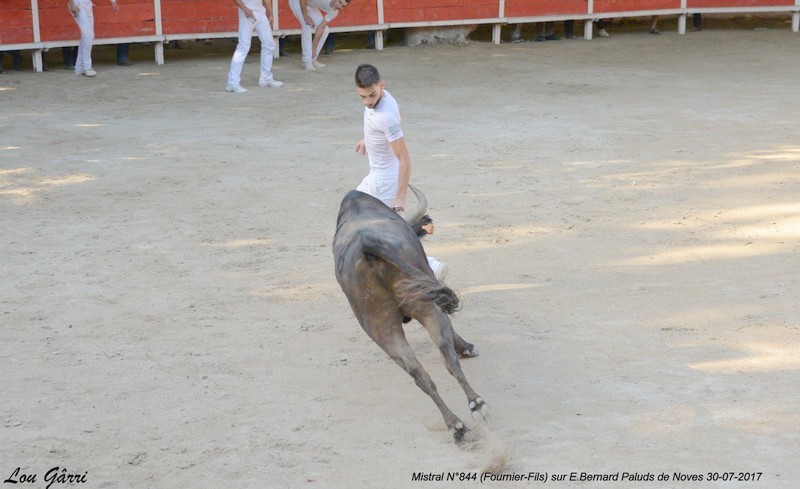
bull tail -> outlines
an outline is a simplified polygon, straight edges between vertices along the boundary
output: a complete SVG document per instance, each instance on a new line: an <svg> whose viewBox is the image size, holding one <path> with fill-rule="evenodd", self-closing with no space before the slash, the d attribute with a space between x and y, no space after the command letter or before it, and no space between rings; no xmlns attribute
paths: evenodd
<svg viewBox="0 0 800 489"><path fill-rule="evenodd" d="M437 305L445 314L451 314L457 310L459 305L459 299L453 290L403 260L375 233L370 230L361 230L359 233L364 253L378 257L409 275L409 278L398 281L394 288L396 297L402 307L410 304L422 302L431 302Z"/></svg>
<svg viewBox="0 0 800 489"><path fill-rule="evenodd" d="M431 278L425 275L423 279L407 279L399 281L395 288L397 297L401 298L400 303L401 307L411 304L422 302L431 302L437 305L445 314L451 314L457 310L459 305L459 300L454 291L442 283Z"/></svg>

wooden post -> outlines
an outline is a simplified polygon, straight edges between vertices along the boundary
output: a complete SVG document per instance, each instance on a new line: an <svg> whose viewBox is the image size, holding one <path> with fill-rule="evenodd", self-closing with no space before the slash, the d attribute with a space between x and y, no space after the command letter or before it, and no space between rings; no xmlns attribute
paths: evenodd
<svg viewBox="0 0 800 489"><path fill-rule="evenodd" d="M154 0L155 20L155 30L157 36L163 36L162 13L160 0ZM164 64L164 41L163 39L154 43L155 47L154 48L155 63L159 66Z"/></svg>

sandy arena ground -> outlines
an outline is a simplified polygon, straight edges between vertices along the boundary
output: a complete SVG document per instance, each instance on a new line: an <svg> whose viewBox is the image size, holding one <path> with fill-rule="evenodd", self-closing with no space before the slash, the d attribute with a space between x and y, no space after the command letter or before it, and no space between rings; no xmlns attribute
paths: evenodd
<svg viewBox="0 0 800 489"><path fill-rule="evenodd" d="M473 487L480 482L412 482L413 473L476 473L503 464L505 474L669 474L670 482L547 482L554 487L613 487L796 488L800 482L800 313L800 134L800 36L785 27L767 30L709 30L693 34L620 32L607 39L518 44L341 50L324 59L328 67L312 74L302 71L296 55L276 60L274 72L284 89L258 89L255 56L245 65L242 96L223 91L233 44L219 40L207 56L198 42L193 56L168 52L165 66L152 65L152 47L138 47L135 67L99 63L95 80L60 70L54 53L49 73L17 72L0 78L0 237L1 478L36 473L39 488L53 466L85 476L85 488L354 488ZM415 182L427 194L438 233L424 243L428 252L451 266L447 281L463 299L453 324L482 354L462 362L470 383L494 408L489 428L470 448L455 447L432 401L363 334L334 278L330 245L340 200L367 172L367 160L355 154L363 110L351 80L356 65L376 63L402 109ZM473 427L463 394L419 324L407 325L410 342L452 409ZM704 476L703 483L672 481L675 472ZM734 472L736 480L708 482L709 472ZM529 487L538 481L504 481L487 487ZM739 482L740 474L760 473L760 481Z"/></svg>

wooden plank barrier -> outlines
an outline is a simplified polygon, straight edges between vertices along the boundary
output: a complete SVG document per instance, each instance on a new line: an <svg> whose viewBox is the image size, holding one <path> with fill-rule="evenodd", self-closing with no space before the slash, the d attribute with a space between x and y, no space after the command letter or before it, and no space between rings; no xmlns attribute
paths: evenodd
<svg viewBox="0 0 800 489"><path fill-rule="evenodd" d="M378 2L372 1L352 0L350 4L343 10L339 14L332 23L332 27L345 26L370 26L380 24ZM289 16L294 17L289 10Z"/></svg>
<svg viewBox="0 0 800 489"><path fill-rule="evenodd" d="M679 10L681 7L681 0L594 0L594 13L604 14L611 13L646 12L646 15L651 15L651 12L658 10Z"/></svg>
<svg viewBox="0 0 800 489"><path fill-rule="evenodd" d="M374 1L360 0L352 0L350 4L344 9L339 14L330 24L331 30L342 30L347 31L362 30L366 27L376 26L380 24L379 17L378 3ZM278 0L278 14L277 24L274 29L282 34L295 34L300 32L300 25L290 8L288 0Z"/></svg>
<svg viewBox="0 0 800 489"><path fill-rule="evenodd" d="M571 19L585 20L584 37L591 40L593 22L599 18L656 15L679 15L679 34L685 33L686 15L694 13L731 13L784 12L792 15L792 32L800 32L800 0L469 0L352 0L351 4L331 23L331 30L337 32L372 30L378 31L376 47L382 49L381 30L399 27L468 25L477 23L494 25L493 41L499 43L501 26L510 23L524 23ZM237 37L238 9L232 0L118 0L120 12L114 13L109 0L95 0L95 44L155 41L155 62L163 65L163 43L175 39L222 37ZM34 49L34 71L41 71L41 49L78 44L79 31L66 6L66 0L0 0L0 51L19 49ZM274 35L296 34L301 29L286 0L272 0L275 13Z"/></svg>
<svg viewBox="0 0 800 489"><path fill-rule="evenodd" d="M556 16L564 16L572 18L581 18L587 14L587 0L544 0L533 2L526 0L505 0L505 16L510 17Z"/></svg>
<svg viewBox="0 0 800 489"><path fill-rule="evenodd" d="M93 11L95 20L94 25L96 43L103 44L102 39L113 38L151 36L155 34L155 24L154 5L152 0L118 0L119 11L114 13L110 0L95 0ZM41 42L60 41L74 41L75 46L79 37L79 30L67 7L65 0L38 0L41 38Z"/></svg>
<svg viewBox="0 0 800 489"><path fill-rule="evenodd" d="M162 32L169 39L175 39L189 35L203 38L205 34L225 33L233 33L234 38L238 29L238 9L234 2L229 0L161 0Z"/></svg>
<svg viewBox="0 0 800 489"><path fill-rule="evenodd" d="M459 0L383 0L384 21L391 26L398 27L417 25L427 25L436 24L443 21L465 21L458 23L469 24L469 20L488 19L498 18L499 8L498 0L473 0L466 2Z"/></svg>
<svg viewBox="0 0 800 489"><path fill-rule="evenodd" d="M746 8L747 9L759 9L773 7L784 7L797 5L796 0L687 0L687 8L699 8L738 9Z"/></svg>
<svg viewBox="0 0 800 489"><path fill-rule="evenodd" d="M30 0L2 0L0 4L0 32L0 45L6 45L32 43L36 41L33 26L34 26L32 9Z"/></svg>

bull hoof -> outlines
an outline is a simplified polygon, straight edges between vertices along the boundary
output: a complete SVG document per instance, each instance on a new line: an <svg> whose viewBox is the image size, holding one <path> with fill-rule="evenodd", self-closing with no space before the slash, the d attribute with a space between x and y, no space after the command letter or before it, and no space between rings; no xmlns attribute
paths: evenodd
<svg viewBox="0 0 800 489"><path fill-rule="evenodd" d="M451 428L451 432L453 436L454 440L457 445L462 445L465 441L465 436L469 433L469 429L465 427L461 421L457 421L454 427Z"/></svg>
<svg viewBox="0 0 800 489"><path fill-rule="evenodd" d="M465 348L461 351L458 352L460 358L469 358L478 356L479 354L477 350L474 346L475 345L469 345L469 347Z"/></svg>
<svg viewBox="0 0 800 489"><path fill-rule="evenodd" d="M474 400L469 402L469 408L471 412L473 419L480 420L487 420L489 416L490 412L490 408L488 404L484 402L482 398L479 397Z"/></svg>

